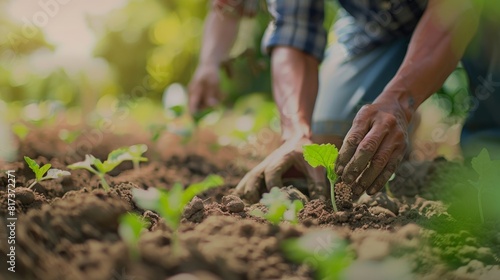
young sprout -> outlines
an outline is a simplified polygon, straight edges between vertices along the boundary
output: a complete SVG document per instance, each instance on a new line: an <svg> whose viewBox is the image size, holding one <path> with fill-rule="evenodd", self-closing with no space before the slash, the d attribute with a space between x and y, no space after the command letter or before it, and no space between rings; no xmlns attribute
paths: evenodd
<svg viewBox="0 0 500 280"><path fill-rule="evenodd" d="M270 192L263 195L263 197L260 201L263 205L267 207L268 211L265 213L259 209L255 209L250 213L255 216L264 218L273 224L278 224L282 221L288 221L293 224L298 224L298 214L304 207L301 201L297 200L291 201L288 197L286 193L281 190L277 187L273 187Z"/></svg>
<svg viewBox="0 0 500 280"><path fill-rule="evenodd" d="M315 270L317 279L330 280L342 279L342 273L351 263L354 259L351 252L348 250L346 241L341 238L331 230L324 229L319 231L311 232L297 239L289 239L284 241L281 246L287 258L295 262L300 263L307 262Z"/></svg>
<svg viewBox="0 0 500 280"><path fill-rule="evenodd" d="M12 130L15 135L21 140L24 140L28 134L29 132L29 128L25 125L21 123L17 123L17 124L12 125Z"/></svg>
<svg viewBox="0 0 500 280"><path fill-rule="evenodd" d="M304 159L314 168L321 166L325 168L327 173L327 177L330 183L331 199L332 205L334 212L337 212L338 210L335 200L335 183L337 179L337 175L334 171L335 163L338 156L338 149L332 144L312 144L308 145L303 145L303 151Z"/></svg>
<svg viewBox="0 0 500 280"><path fill-rule="evenodd" d="M70 172L58 169L51 169L51 164L46 164L40 167L34 160L24 155L24 159L28 165L29 168L34 172L35 176L35 181L27 188L31 189L36 183L39 183L45 180L52 179L56 179L64 176L68 176L71 175Z"/></svg>
<svg viewBox="0 0 500 280"><path fill-rule="evenodd" d="M499 170L500 172L500 161L496 160L496 161L490 159L489 153L484 147L478 156L472 159L471 163L472 167L476 172L479 176L478 180L474 182L470 181L470 182L477 192L477 199L479 210L480 218L482 223L486 222L485 221L484 213L483 196L486 192L491 192L491 197L498 197L498 188L498 183L500 179Z"/></svg>
<svg viewBox="0 0 500 280"><path fill-rule="evenodd" d="M138 244L141 233L148 227L148 222L144 221L142 217L136 214L128 213L120 217L120 222L118 232L121 238L122 238L129 248L131 255L133 259L137 259L139 255L139 251Z"/></svg>
<svg viewBox="0 0 500 280"><path fill-rule="evenodd" d="M139 163L142 162L147 161L147 158L141 156L148 150L148 149L147 145L141 144L137 144L139 145L133 145L129 147L128 148L128 152L132 157L131 161L132 160L135 171L140 169Z"/></svg>
<svg viewBox="0 0 500 280"><path fill-rule="evenodd" d="M396 174L394 173L393 173L388 181L387 183L386 181L385 188L386 194L390 197L394 198L394 195L390 189L390 187L389 182L393 181L395 178Z"/></svg>
<svg viewBox="0 0 500 280"><path fill-rule="evenodd" d="M121 163L128 160L134 161L147 161L147 158L141 157L139 152L145 149L140 147L142 145L136 145L129 147L116 149L109 154L107 159L103 162L97 158L91 155L86 155L84 161L78 162L70 165L67 167L73 170L78 169L85 169L98 176L105 191L109 191L110 187L105 178L105 174L113 170L117 166Z"/></svg>
<svg viewBox="0 0 500 280"><path fill-rule="evenodd" d="M206 179L201 182L189 185L185 190L180 183L175 183L170 191L161 191L155 188L149 188L148 190L136 189L133 190L133 199L139 207L157 212L162 217L173 232L173 251L176 253L178 249L178 242L177 229L179 228L182 214L185 207L196 195L209 189L220 186L224 183L223 178L217 175L209 175Z"/></svg>
<svg viewBox="0 0 500 280"><path fill-rule="evenodd" d="M65 129L63 129L59 131L58 136L61 140L68 144L70 144L74 142L81 134L81 131L76 130L72 131Z"/></svg>

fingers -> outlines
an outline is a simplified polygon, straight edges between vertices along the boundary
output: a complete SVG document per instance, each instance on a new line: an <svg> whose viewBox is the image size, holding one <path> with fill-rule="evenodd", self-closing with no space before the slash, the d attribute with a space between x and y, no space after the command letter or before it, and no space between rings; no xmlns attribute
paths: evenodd
<svg viewBox="0 0 500 280"><path fill-rule="evenodd" d="M375 154L379 153L377 163L381 163L383 168L387 162L389 157L392 152L392 148L388 142L381 150L380 148L382 142L390 131L388 124L379 122L374 125L359 144L354 154L347 165L345 167L341 175L343 180L347 184L352 184L367 167L370 161L373 161Z"/></svg>
<svg viewBox="0 0 500 280"><path fill-rule="evenodd" d="M238 184L236 187L236 194L245 200L250 203L256 203L260 200L260 196L263 189L264 189L263 184L263 173L259 173L252 170L244 176L242 180Z"/></svg>
<svg viewBox="0 0 500 280"><path fill-rule="evenodd" d="M345 183L351 185L352 189L354 195L359 196L365 191L370 195L379 191L390 178L403 158L407 143L406 126L393 114L381 113L368 106L365 110L362 109L356 118L342 146L337 163L336 173L340 176Z"/></svg>
<svg viewBox="0 0 500 280"><path fill-rule="evenodd" d="M344 169L350 161L354 155L356 151L358 146L364 138L364 137L368 132L370 128L370 122L366 121L367 117L365 117L363 113L363 109L361 109L353 122L353 125L346 136L341 148L339 152L339 156L337 160L336 165L335 171L340 177L344 173Z"/></svg>
<svg viewBox="0 0 500 280"><path fill-rule="evenodd" d="M200 104L202 95L201 92L202 92L201 85L198 83L193 83L189 85L189 92L188 105L190 113L194 114L195 113L200 109Z"/></svg>

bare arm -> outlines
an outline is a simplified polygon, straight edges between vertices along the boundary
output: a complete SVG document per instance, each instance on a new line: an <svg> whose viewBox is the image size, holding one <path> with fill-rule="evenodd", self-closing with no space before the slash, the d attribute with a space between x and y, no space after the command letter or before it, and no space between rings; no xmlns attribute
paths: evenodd
<svg viewBox="0 0 500 280"><path fill-rule="evenodd" d="M349 184L353 183L353 191L358 195L366 190L368 194L373 194L380 190L394 172L401 161L407 145L407 126L415 111L420 104L439 89L449 75L455 68L458 62L463 55L478 26L481 7L480 1L468 0L430 0L427 8L414 33L406 56L398 72L374 103L363 107L358 113L340 151L336 172Z"/></svg>
<svg viewBox="0 0 500 280"><path fill-rule="evenodd" d="M220 85L219 68L222 62L228 58L231 49L236 39L240 20L240 16L234 13L230 13L222 9L217 9L215 4L220 1L216 0L206 19L199 63L197 69L189 86L189 110L194 113L201 109L216 105L221 98Z"/></svg>

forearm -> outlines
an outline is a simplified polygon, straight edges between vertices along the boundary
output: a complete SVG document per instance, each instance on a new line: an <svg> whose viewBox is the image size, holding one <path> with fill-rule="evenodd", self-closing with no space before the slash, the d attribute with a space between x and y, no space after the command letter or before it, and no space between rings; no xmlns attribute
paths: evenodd
<svg viewBox="0 0 500 280"><path fill-rule="evenodd" d="M227 59L230 51L236 39L238 31L240 18L239 16L227 13L222 10L217 10L214 6L207 17L204 30L202 47L200 57L200 64L213 64L219 66L221 62Z"/></svg>
<svg viewBox="0 0 500 280"><path fill-rule="evenodd" d="M479 20L480 7L472 3L478 1L468 0L431 0L412 37L407 54L399 70L393 79L386 87L375 103L389 99L399 101L408 121L410 119L415 109L440 88L446 79L454 69L463 55L477 28Z"/></svg>
<svg viewBox="0 0 500 280"><path fill-rule="evenodd" d="M282 140L289 140L296 137L311 137L311 120L318 89L318 73L319 61L314 57L296 49L288 47L277 47L273 49L271 58L272 68L273 88L274 98L279 110L281 120Z"/></svg>

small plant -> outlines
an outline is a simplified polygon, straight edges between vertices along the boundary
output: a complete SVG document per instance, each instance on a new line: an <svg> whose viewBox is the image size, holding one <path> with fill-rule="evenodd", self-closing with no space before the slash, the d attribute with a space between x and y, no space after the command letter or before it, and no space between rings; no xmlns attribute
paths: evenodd
<svg viewBox="0 0 500 280"><path fill-rule="evenodd" d="M338 149L332 144L311 144L309 145L303 145L303 151L304 159L314 168L321 166L326 169L327 177L330 183L331 191L331 199L332 205L334 212L337 212L338 210L335 200L335 184L337 179L337 175L334 171L335 165L336 160L338 156Z"/></svg>
<svg viewBox="0 0 500 280"><path fill-rule="evenodd" d="M173 251L177 253L178 247L177 229L179 228L182 214L186 206L196 195L209 189L220 186L224 183L223 178L217 175L211 175L201 182L189 185L185 190L181 183L175 183L170 191L161 191L155 188L149 188L148 190L136 189L133 190L133 199L139 207L157 212L162 217L173 232Z"/></svg>
<svg viewBox="0 0 500 280"><path fill-rule="evenodd" d="M287 258L298 263L306 263L315 270L315 279L332 280L342 279L342 274L349 266L354 259L352 253L348 250L346 241L339 237L333 231L324 229L319 231L311 232L299 238L285 240L281 246Z"/></svg>
<svg viewBox="0 0 500 280"><path fill-rule="evenodd" d="M278 224L282 221L288 221L294 224L298 224L298 218L297 214L304 208L303 204L300 200L296 200L292 201L288 198L287 194L281 190L277 187L273 187L270 192L263 195L263 197L260 201L263 205L267 207L268 211L264 213L264 212L259 209L253 210L251 214L255 216L264 218L273 224Z"/></svg>
<svg viewBox="0 0 500 280"><path fill-rule="evenodd" d="M131 256L133 259L137 259L139 255L138 244L141 233L148 227L148 222L144 221L142 217L136 214L128 213L120 217L120 222L118 230L119 235L124 241L127 245L130 250Z"/></svg>
<svg viewBox="0 0 500 280"><path fill-rule="evenodd" d="M72 131L65 129L63 129L59 131L58 136L61 140L68 144L70 144L74 142L81 134L81 131L76 130Z"/></svg>
<svg viewBox="0 0 500 280"><path fill-rule="evenodd" d="M390 197L393 198L395 197L391 190L390 191L390 187L389 182L393 181L395 178L396 174L394 173L393 173L388 181L386 182L385 187L386 194Z"/></svg>
<svg viewBox="0 0 500 280"><path fill-rule="evenodd" d="M483 195L488 192L494 197L500 198L498 188L500 177L499 173L500 169L500 161L495 161L491 160L488 151L485 149L483 149L478 156L472 159L471 163L472 167L476 172L479 176L478 181L470 181L470 182L477 192L477 200L479 209L479 213L482 224L485 222L484 214Z"/></svg>
<svg viewBox="0 0 500 280"><path fill-rule="evenodd" d="M147 161L147 158L141 156L148 150L148 149L147 145L141 144L137 144L139 145L133 145L124 149L133 157L131 158L135 170L139 170L141 168L140 167L139 163L142 162Z"/></svg>
<svg viewBox="0 0 500 280"><path fill-rule="evenodd" d="M139 152L144 150L140 148L141 144L129 147L116 149L109 154L107 159L103 162L99 159L91 155L86 155L84 161L78 162L70 165L67 167L73 170L78 169L85 169L98 176L101 182L101 184L106 191L110 191L110 187L105 178L105 174L111 171L120 164L125 161L130 160L134 162L147 161L147 158L141 157Z"/></svg>
<svg viewBox="0 0 500 280"><path fill-rule="evenodd" d="M17 124L12 125L12 131L20 140L24 140L28 134L30 130L29 129L27 126L21 123L17 123Z"/></svg>
<svg viewBox="0 0 500 280"><path fill-rule="evenodd" d="M24 155L24 159L28 165L29 168L34 172L35 176L35 181L27 188L31 189L36 183L39 183L45 180L52 179L56 179L64 176L68 176L71 175L70 172L58 169L51 169L51 164L46 164L40 167L34 160Z"/></svg>

